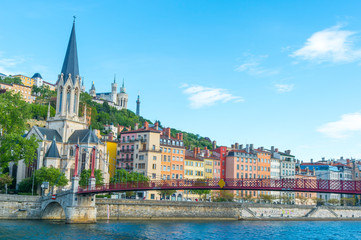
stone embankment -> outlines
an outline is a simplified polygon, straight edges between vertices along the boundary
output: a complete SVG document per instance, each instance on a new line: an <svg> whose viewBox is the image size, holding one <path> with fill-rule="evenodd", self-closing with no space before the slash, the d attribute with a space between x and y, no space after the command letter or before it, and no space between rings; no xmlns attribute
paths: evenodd
<svg viewBox="0 0 361 240"><path fill-rule="evenodd" d="M252 204L230 203L191 202L146 201L109 199L97 199L97 219L100 220L147 219L155 219L194 220L200 219L205 220L286 220L361 220L361 207L345 207L327 206L318 207L310 206L288 205Z"/></svg>
<svg viewBox="0 0 361 240"><path fill-rule="evenodd" d="M325 206L321 207L288 205L245 204L235 203L190 202L154 201L130 200L112 199L96 199L97 215L97 220L128 220L132 219L153 220L237 220L254 221L277 220L286 221L309 220L361 220L361 207L349 207ZM42 219L40 197L34 196L30 196L10 195L0 194L0 219Z"/></svg>
<svg viewBox="0 0 361 240"><path fill-rule="evenodd" d="M39 200L41 197L37 196L15 195L0 194L0 219L41 219L41 204Z"/></svg>

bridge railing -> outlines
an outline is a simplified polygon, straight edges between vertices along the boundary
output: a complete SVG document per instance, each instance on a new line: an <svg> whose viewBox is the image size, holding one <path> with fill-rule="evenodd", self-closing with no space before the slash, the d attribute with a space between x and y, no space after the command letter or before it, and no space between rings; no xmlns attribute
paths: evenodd
<svg viewBox="0 0 361 240"><path fill-rule="evenodd" d="M102 192L131 191L164 190L182 190L201 189L218 190L222 189L229 190L256 190L279 191L290 191L313 192L320 192L361 194L361 181L341 180L305 179L307 178L299 179L256 179L248 178L246 179L224 179L225 184L222 188L219 183L219 179L188 179L166 180L155 180L143 182L112 183L103 185L99 185L92 187L80 187L77 193L98 193Z"/></svg>

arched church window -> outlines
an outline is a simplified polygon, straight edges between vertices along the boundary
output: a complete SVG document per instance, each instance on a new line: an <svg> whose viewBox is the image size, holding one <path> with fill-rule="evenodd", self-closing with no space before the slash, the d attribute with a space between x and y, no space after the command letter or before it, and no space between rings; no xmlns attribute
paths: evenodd
<svg viewBox="0 0 361 240"><path fill-rule="evenodd" d="M66 104L67 108L67 110L69 113L71 109L70 108L70 104L71 90L70 85L67 89L67 95L66 96L67 100Z"/></svg>
<svg viewBox="0 0 361 240"><path fill-rule="evenodd" d="M63 93L63 89L64 88L60 87L60 91L59 106L59 111L58 111L60 114L62 107L62 103Z"/></svg>
<svg viewBox="0 0 361 240"><path fill-rule="evenodd" d="M73 112L76 113L77 111L78 103L77 105L78 97L78 88L75 89L74 101L74 105Z"/></svg>
<svg viewBox="0 0 361 240"><path fill-rule="evenodd" d="M72 146L70 149L70 156L73 156L74 154L74 150Z"/></svg>

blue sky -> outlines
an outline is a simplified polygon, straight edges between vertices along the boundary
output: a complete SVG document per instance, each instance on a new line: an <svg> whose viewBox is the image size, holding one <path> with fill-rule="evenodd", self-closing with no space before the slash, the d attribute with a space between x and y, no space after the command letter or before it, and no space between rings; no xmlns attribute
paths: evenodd
<svg viewBox="0 0 361 240"><path fill-rule="evenodd" d="M76 26L80 73L84 77L87 90L95 82L97 92L109 91L115 73L119 86L124 76L129 99L129 109L135 111L136 94L141 91L141 114L152 121L159 119L164 125L210 137L222 145L229 145L236 142L269 148L272 144L282 150L290 149L300 160L346 157L361 158L361 26L361 1L191 1L1 1L2 15L0 22L0 72L11 74L21 73L29 76L39 71L47 82L55 82L60 71L70 33L73 15L77 15Z"/></svg>

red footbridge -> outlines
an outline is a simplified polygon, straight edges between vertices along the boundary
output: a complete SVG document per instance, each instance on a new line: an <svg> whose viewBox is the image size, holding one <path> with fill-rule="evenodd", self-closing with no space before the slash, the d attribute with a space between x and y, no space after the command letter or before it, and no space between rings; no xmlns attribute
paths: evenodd
<svg viewBox="0 0 361 240"><path fill-rule="evenodd" d="M143 182L113 183L102 185L98 185L91 187L79 187L77 194L88 194L113 192L136 191L169 190L193 190L197 189L204 190L247 190L270 191L281 191L304 192L330 193L349 194L361 194L361 181L338 180L306 179L282 179L278 180L272 179L207 179L202 180L180 179L178 180L158 180Z"/></svg>

